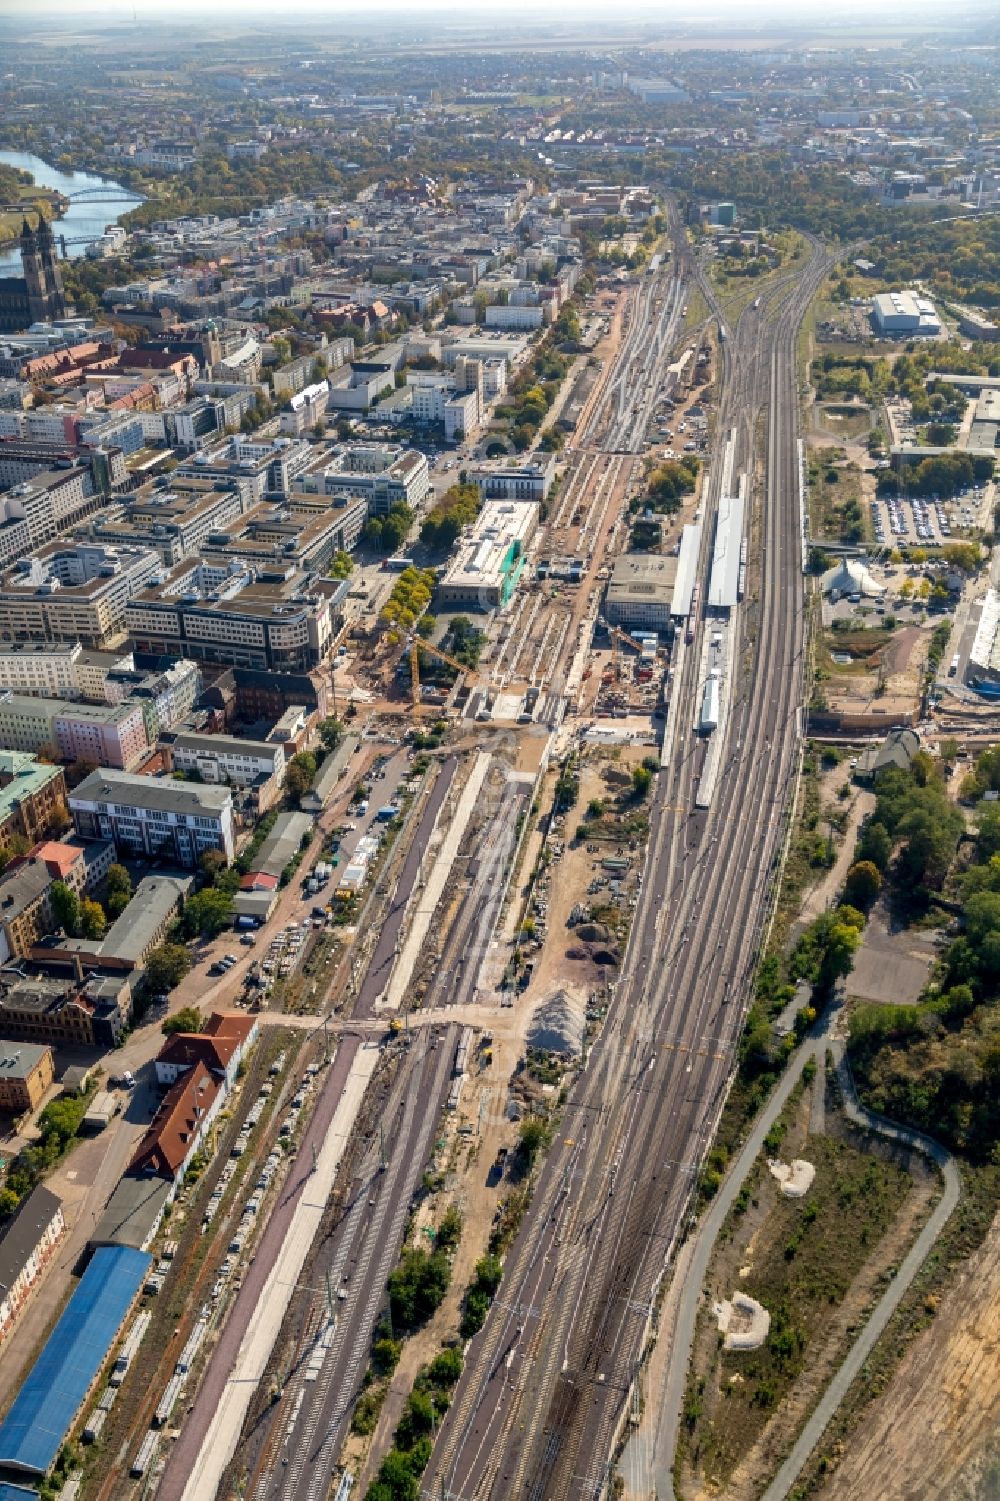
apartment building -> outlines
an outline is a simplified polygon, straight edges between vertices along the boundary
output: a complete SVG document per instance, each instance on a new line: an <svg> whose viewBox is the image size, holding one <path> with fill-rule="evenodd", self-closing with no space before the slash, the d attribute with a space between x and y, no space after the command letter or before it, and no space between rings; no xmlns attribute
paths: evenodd
<svg viewBox="0 0 1000 1501"><path fill-rule="evenodd" d="M101 769L91 774L69 795L68 803L77 833L84 839L111 840L120 854L136 854L163 858L184 868L194 869L205 850L220 849L231 863L235 849L232 795L228 789L152 778Z"/></svg>
<svg viewBox="0 0 1000 1501"><path fill-rule="evenodd" d="M108 703L127 703L135 705L142 712L149 744L154 744L162 731L168 729L191 712L202 693L202 675L197 663L181 659L163 670L146 673L131 667L110 670L105 678L103 696Z"/></svg>
<svg viewBox="0 0 1000 1501"><path fill-rule="evenodd" d="M320 664L328 654L334 635L331 593L323 581L302 570L273 568L258 575L184 564L172 572L160 587L150 588L130 601L125 619L138 651L154 655L173 655L201 661L284 672L306 671Z"/></svg>
<svg viewBox="0 0 1000 1501"><path fill-rule="evenodd" d="M129 671L135 666L131 652L107 651L86 648L81 651L76 663L78 696L95 701L115 702L116 698L109 698L105 690L108 676L114 671Z"/></svg>
<svg viewBox="0 0 1000 1501"><path fill-rule="evenodd" d="M124 769L137 761L149 745L141 707L129 703L105 705L69 704L62 700L18 695L5 691L0 693L0 747L34 754L47 747L66 761L85 759L95 763Z"/></svg>
<svg viewBox="0 0 1000 1501"><path fill-rule="evenodd" d="M66 1228L61 1200L42 1184L38 1184L18 1205L14 1213L0 1229L0 1341L8 1335L53 1256Z"/></svg>
<svg viewBox="0 0 1000 1501"><path fill-rule="evenodd" d="M23 560L0 577L0 641L69 641L103 649L124 629L126 602L161 576L162 565L156 553L146 548L112 548L97 544L83 543L67 546L56 543Z"/></svg>
<svg viewBox="0 0 1000 1501"><path fill-rule="evenodd" d="M168 733L160 742L168 756L171 769L198 773L203 782L217 784L226 782L239 787L272 787L274 793L265 807L279 798L285 770L285 748L279 743L251 740L222 734Z"/></svg>
<svg viewBox="0 0 1000 1501"><path fill-rule="evenodd" d="M0 962L5 963L12 957L24 958L45 933L52 931L54 924L49 900L52 877L44 861L28 858L0 876ZM0 1036L6 1035L0 1027Z"/></svg>
<svg viewBox="0 0 1000 1501"><path fill-rule="evenodd" d="M541 327L545 318L545 310L539 306L522 306L515 304L496 304L485 307L484 326L488 329L517 330L534 330Z"/></svg>

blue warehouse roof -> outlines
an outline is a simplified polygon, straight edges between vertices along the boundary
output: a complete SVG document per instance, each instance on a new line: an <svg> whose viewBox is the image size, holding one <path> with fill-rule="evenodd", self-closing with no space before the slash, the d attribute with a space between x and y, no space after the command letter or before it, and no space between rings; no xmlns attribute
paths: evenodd
<svg viewBox="0 0 1000 1501"><path fill-rule="evenodd" d="M0 1467L40 1476L51 1468L142 1284L153 1258L129 1247L108 1246L96 1250L82 1278L0 1427Z"/></svg>

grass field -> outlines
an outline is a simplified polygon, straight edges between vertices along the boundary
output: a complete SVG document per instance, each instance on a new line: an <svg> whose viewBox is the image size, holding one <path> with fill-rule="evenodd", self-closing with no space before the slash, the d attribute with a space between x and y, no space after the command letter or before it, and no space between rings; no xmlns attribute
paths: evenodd
<svg viewBox="0 0 1000 1501"><path fill-rule="evenodd" d="M914 1184L907 1170L840 1137L807 1135L794 1149L816 1165L816 1177L805 1200L784 1199L763 1164L724 1227L709 1274L708 1297L713 1301L740 1289L759 1301L771 1315L770 1334L761 1349L750 1352L725 1352L709 1317L699 1336L696 1371L685 1405L686 1454L699 1483L713 1490L725 1486L826 1338L832 1318L851 1296L853 1284L893 1223ZM787 1156L779 1141L773 1141L770 1152ZM861 1298L857 1317L868 1299Z"/></svg>
<svg viewBox="0 0 1000 1501"><path fill-rule="evenodd" d="M862 501L861 471L853 462L842 462L841 451L810 448L808 455L810 537L817 541L859 542L870 540L871 518Z"/></svg>

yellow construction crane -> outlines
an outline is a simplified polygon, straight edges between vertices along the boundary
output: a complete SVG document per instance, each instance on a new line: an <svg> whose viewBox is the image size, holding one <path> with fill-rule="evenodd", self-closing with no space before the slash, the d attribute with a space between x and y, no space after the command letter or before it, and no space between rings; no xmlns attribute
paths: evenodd
<svg viewBox="0 0 1000 1501"><path fill-rule="evenodd" d="M613 668L616 679L620 678L621 667L620 658L620 643L624 642L631 646L641 655L643 650L642 644L618 626L611 626L610 631L612 650Z"/></svg>
<svg viewBox="0 0 1000 1501"><path fill-rule="evenodd" d="M478 680L476 674L464 663L428 642L413 635L410 642L411 696L414 708L420 704L419 654L421 650L451 666L460 674L470 677L474 681Z"/></svg>

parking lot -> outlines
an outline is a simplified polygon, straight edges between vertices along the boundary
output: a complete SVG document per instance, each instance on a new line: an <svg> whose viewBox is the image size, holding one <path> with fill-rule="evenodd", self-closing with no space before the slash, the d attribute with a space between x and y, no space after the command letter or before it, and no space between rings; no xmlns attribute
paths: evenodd
<svg viewBox="0 0 1000 1501"><path fill-rule="evenodd" d="M890 497L873 500L870 504L873 530L876 542L884 546L907 545L935 546L951 540L954 535L985 528L989 523L990 487L977 486L961 492L947 502L937 497Z"/></svg>
<svg viewBox="0 0 1000 1501"><path fill-rule="evenodd" d="M880 544L889 546L903 544L934 546L950 540L952 529L946 506L943 502L932 497L926 500L920 497L890 497L870 502L875 540Z"/></svg>

